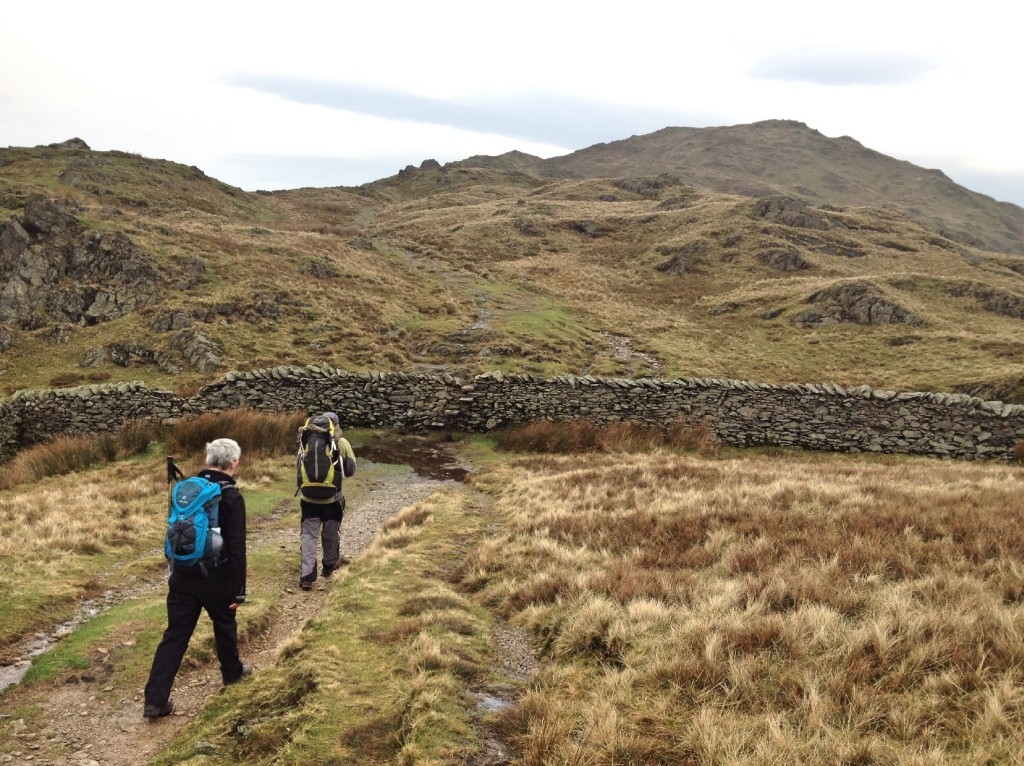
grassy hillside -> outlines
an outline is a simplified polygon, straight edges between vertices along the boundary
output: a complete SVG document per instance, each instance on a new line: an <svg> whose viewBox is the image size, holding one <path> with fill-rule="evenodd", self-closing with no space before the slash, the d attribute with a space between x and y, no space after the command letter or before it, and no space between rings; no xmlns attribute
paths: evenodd
<svg viewBox="0 0 1024 766"><path fill-rule="evenodd" d="M0 150L0 217L22 216L31 193L66 201L86 235L121 232L154 263L164 281L151 305L107 321L8 322L0 326L0 390L136 379L186 392L227 370L324 361L342 369L427 370L441 367L468 375L495 369L536 373L729 377L775 383L825 381L893 389L966 390L986 397L1024 402L1024 258L957 243L889 208L807 206L794 198L757 198L713 192L666 175L634 173L642 164L623 166L620 179L543 179L524 161L499 168L458 164L409 170L366 186L248 194L209 178L197 169L122 153L63 147ZM180 348L196 334L216 361L199 364ZM13 289L21 263L0 263L0 292ZM65 281L45 303L59 304L74 284ZM45 258L48 244L39 241L28 252Z"/></svg>

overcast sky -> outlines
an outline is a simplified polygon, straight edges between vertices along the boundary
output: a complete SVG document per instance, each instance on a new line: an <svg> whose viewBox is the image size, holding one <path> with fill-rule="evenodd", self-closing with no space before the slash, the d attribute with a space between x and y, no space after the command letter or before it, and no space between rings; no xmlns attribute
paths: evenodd
<svg viewBox="0 0 1024 766"><path fill-rule="evenodd" d="M981 0L953 5L905 0L746 2L519 0L509 3L447 1L282 2L23 0L5 3L0 18L0 146L34 146L79 137L96 150L122 150L199 167L212 177L247 190L355 185L389 176L429 158L444 162L516 149L546 158L668 127L710 127L776 119L796 119L830 137L847 135L884 154L943 172L965 187L1024 206L1024 144L1021 120L1023 3Z"/></svg>

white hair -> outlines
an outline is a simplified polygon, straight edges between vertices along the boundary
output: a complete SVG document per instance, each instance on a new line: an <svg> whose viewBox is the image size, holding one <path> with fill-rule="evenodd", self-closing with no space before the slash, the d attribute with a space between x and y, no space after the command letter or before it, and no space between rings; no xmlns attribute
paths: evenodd
<svg viewBox="0 0 1024 766"><path fill-rule="evenodd" d="M231 467L232 463L240 459L241 449L237 442L228 438L220 438L211 442L206 445L206 462L209 467L223 470Z"/></svg>

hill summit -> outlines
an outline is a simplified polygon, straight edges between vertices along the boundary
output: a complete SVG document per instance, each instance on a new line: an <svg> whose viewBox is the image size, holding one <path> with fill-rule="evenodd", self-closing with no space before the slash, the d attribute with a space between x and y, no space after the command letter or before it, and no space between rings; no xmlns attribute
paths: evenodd
<svg viewBox="0 0 1024 766"><path fill-rule="evenodd" d="M729 378L769 383L826 381L894 390L958 391L1006 401L1024 401L1024 259L1022 209L963 189L941 174L870 151L851 138L829 139L797 122L770 121L726 128L670 128L545 160L518 152L441 164L432 160L363 186L248 193L209 177L201 169L122 152L94 152L80 139L48 146L0 149L0 386L4 390L138 379L179 389L203 385L220 372L323 362L341 370L448 371L462 377L495 370L539 375Z"/></svg>
<svg viewBox="0 0 1024 766"><path fill-rule="evenodd" d="M683 182L722 193L752 196L790 195L815 205L872 206L896 210L953 241L999 252L1024 254L1024 209L960 187L941 171L925 169L871 150L849 137L829 138L799 121L769 120L743 125L703 128L668 127L650 134L600 144L546 160L515 152L493 158L473 157L463 162L518 171L548 178L616 178L625 176L669 174Z"/></svg>

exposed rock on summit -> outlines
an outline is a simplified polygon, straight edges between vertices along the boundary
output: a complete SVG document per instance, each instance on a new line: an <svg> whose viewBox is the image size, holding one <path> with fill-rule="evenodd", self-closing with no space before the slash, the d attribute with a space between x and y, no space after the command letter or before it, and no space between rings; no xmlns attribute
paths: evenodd
<svg viewBox="0 0 1024 766"><path fill-rule="evenodd" d="M74 137L63 142L58 143L54 143L47 145L49 148L64 149L71 149L90 150L89 146L82 138Z"/></svg>

